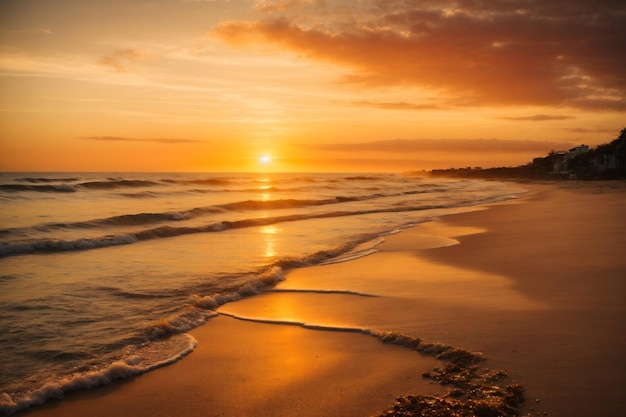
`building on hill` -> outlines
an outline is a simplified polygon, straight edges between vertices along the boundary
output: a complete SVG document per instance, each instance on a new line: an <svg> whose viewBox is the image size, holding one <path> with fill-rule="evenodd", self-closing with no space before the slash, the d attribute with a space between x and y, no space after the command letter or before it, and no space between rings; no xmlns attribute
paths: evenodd
<svg viewBox="0 0 626 417"><path fill-rule="evenodd" d="M582 144L582 145L572 148L568 151L561 151L555 152L552 156L552 174L571 175L570 168L570 161L584 154L588 153L590 149L588 145Z"/></svg>
<svg viewBox="0 0 626 417"><path fill-rule="evenodd" d="M552 174L568 174L567 163L569 159L568 156L568 152L564 151L556 151L552 156L551 163L552 161Z"/></svg>
<svg viewBox="0 0 626 417"><path fill-rule="evenodd" d="M588 145L583 144L581 145L573 148L569 150L567 154L570 159L572 158L588 152L590 150Z"/></svg>

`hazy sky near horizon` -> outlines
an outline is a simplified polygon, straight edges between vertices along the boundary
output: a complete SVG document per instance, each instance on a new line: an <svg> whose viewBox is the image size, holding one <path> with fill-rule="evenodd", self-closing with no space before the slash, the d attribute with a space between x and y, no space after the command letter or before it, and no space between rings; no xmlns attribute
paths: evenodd
<svg viewBox="0 0 626 417"><path fill-rule="evenodd" d="M199 0L1 0L0 5L0 170L5 171L404 171L447 167L520 165L549 152L585 143L591 146L612 141L626 124L626 4L621 0Z"/></svg>

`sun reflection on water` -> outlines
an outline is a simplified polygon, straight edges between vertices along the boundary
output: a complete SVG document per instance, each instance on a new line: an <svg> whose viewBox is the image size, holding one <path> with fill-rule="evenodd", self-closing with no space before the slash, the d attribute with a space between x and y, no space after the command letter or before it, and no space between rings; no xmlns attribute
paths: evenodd
<svg viewBox="0 0 626 417"><path fill-rule="evenodd" d="M280 230L275 226L269 225L261 227L261 232L264 239L265 248L264 252L264 256L268 258L274 257L277 255L276 244L276 236Z"/></svg>
<svg viewBox="0 0 626 417"><path fill-rule="evenodd" d="M258 190L262 192L261 193L260 196L262 201L267 201L271 200L272 194L271 196L270 190L271 190L273 186L271 184L271 179L267 177L263 177L259 179L259 182L263 184L258 187Z"/></svg>

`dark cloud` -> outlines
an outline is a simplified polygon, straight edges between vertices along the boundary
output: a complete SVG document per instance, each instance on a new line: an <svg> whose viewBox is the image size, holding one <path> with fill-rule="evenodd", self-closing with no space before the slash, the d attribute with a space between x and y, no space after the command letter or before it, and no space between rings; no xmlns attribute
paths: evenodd
<svg viewBox="0 0 626 417"><path fill-rule="evenodd" d="M586 134L589 133L612 133L616 134L619 130L618 129L598 128L568 128L564 130L570 131L576 133Z"/></svg>
<svg viewBox="0 0 626 417"><path fill-rule="evenodd" d="M590 109L626 110L626 18L626 4L621 0L549 0L448 0L411 2L395 0L382 1L374 0L360 2L344 13L337 2L328 1L282 2L289 7L273 7L262 20L224 22L213 30L212 34L232 44L270 43L293 51L308 58L337 63L351 69L342 82L367 86L416 86L437 90L449 99L460 99L464 105L534 105L567 106Z"/></svg>
<svg viewBox="0 0 626 417"><path fill-rule="evenodd" d="M478 139L396 139L369 142L334 144L312 145L307 146L320 150L331 151L360 152L396 153L443 152L454 154L479 152L477 153L540 153L547 152L553 149L570 149L574 144L567 142L556 142L529 140Z"/></svg>
<svg viewBox="0 0 626 417"><path fill-rule="evenodd" d="M122 137L112 136L92 136L88 137L80 137L80 139L89 140L99 141L122 142L149 142L171 144L193 143L204 142L200 140L185 139L169 138L147 138L143 139L135 138Z"/></svg>

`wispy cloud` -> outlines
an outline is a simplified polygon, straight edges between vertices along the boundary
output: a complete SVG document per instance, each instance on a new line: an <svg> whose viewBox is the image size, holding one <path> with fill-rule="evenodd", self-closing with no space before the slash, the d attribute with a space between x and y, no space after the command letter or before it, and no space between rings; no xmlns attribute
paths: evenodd
<svg viewBox="0 0 626 417"><path fill-rule="evenodd" d="M439 105L431 104L427 104L404 102L383 102L361 101L355 101L350 104L362 107L368 107L381 109L398 110L440 110L446 108Z"/></svg>
<svg viewBox="0 0 626 417"><path fill-rule="evenodd" d="M615 129L603 128L597 127L599 128L567 128L564 130L570 131L576 133L586 134L589 133L613 133L617 135L619 133L619 129Z"/></svg>
<svg viewBox="0 0 626 417"><path fill-rule="evenodd" d="M193 143L206 142L201 140L186 139L174 138L135 138L112 136L90 136L86 137L81 137L78 139L87 140L101 141L114 142L148 142L170 144L178 144Z"/></svg>
<svg viewBox="0 0 626 417"><path fill-rule="evenodd" d="M538 115L526 116L502 117L499 118L504 120L521 121L536 121L540 122L543 121L560 120L564 120L573 119L576 117L560 115L556 115L536 114Z"/></svg>
<svg viewBox="0 0 626 417"><path fill-rule="evenodd" d="M456 154L467 152L494 153L545 152L555 149L568 149L572 147L572 143L529 140L515 140L471 138L463 139L401 139L354 143L306 145L319 150L332 151L362 152L400 153L441 152Z"/></svg>
<svg viewBox="0 0 626 417"><path fill-rule="evenodd" d="M134 63L146 58L148 55L147 53L138 49L125 48L116 50L112 54L104 56L99 60L99 64L114 70L115 72L122 73L130 71Z"/></svg>

